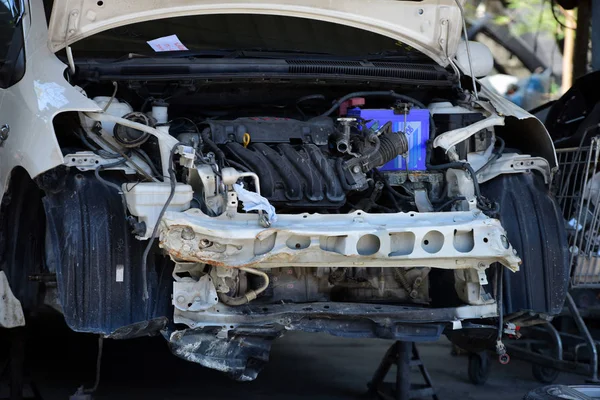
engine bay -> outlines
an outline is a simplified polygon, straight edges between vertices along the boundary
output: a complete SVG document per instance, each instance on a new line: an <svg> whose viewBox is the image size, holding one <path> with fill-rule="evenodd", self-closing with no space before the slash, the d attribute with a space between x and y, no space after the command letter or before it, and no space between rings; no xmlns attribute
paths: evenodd
<svg viewBox="0 0 600 400"><path fill-rule="evenodd" d="M74 134L62 137L62 147L73 151L65 154L65 164L84 172L93 171L97 179L115 188L126 203L131 230L138 239L152 242L157 238L175 262L173 304L181 311L195 311L215 306L219 302L227 304L330 301L431 304L430 277L432 267L448 268L449 261L435 261L444 244L445 223L415 239L413 233L390 233L389 257L406 257L413 251L404 249L421 241L422 252L434 263L411 261L406 265L371 262L350 266L329 266L326 258L307 257L314 262L278 262L269 266L265 257L279 249L278 238L256 239L247 262L238 261L243 245L224 241L229 234L199 237L198 228L160 222L170 212L193 212L218 220L234 221L244 215L241 227L252 223L257 229L268 229L281 218L329 216L386 215L474 211L494 217L495 203L481 194L476 176L501 155L505 144L490 125L476 130L449 151L432 146L438 134L463 129L484 121L490 112L477 106L467 94L444 90L445 98L420 98L390 90L360 91L336 95L310 94L297 97L260 99L246 95L246 105L226 103L232 96L229 92L207 105L208 99L173 81L159 91L150 83L146 86L114 81L112 89L103 84L85 86L85 93L104 111L100 113L64 113L55 120L56 130ZM353 243L340 234L314 239L314 234L293 233L291 228L283 246L288 250L310 252L314 246L333 255L377 256L386 246L377 235L359 235ZM454 273L455 287L463 301L470 304L484 304L494 301L482 288L475 296L467 294L469 284L480 280L481 274L467 270ZM468 226L463 233L454 228L454 252L474 251L478 230ZM506 256L513 269L516 262L510 249ZM208 295L196 296L201 285ZM262 260L266 273L255 268ZM214 284L206 285L208 276Z"/></svg>

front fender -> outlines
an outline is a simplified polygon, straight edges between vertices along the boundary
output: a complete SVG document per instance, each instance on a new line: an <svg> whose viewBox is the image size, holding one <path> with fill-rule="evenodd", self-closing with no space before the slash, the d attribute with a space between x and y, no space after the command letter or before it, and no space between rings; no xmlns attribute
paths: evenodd
<svg viewBox="0 0 600 400"><path fill-rule="evenodd" d="M26 66L24 77L16 84L6 89L0 89L0 125L8 125L10 129L9 135L0 148L0 195L4 194L13 168L22 166L32 178L63 163L63 156L53 126L53 118L59 113L67 111L98 111L99 107L91 100L65 80L64 73L66 66L50 50L47 43L48 33L42 2L31 2L30 9L31 19L24 18Z"/></svg>
<svg viewBox="0 0 600 400"><path fill-rule="evenodd" d="M515 148L520 150L524 153L545 158L548 162L554 174L558 168L558 162L554 145L551 137L544 125L539 119L513 103L482 85L480 91L480 95L488 99L499 115L505 116L505 126L497 127L496 131L506 142L507 148Z"/></svg>

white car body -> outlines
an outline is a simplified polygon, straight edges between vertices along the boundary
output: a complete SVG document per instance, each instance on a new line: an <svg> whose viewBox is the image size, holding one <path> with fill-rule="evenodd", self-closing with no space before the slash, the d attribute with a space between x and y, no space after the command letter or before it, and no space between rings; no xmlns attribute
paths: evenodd
<svg viewBox="0 0 600 400"><path fill-rule="evenodd" d="M440 321L496 317L498 309L494 300L484 295L485 269L498 262L517 274L522 260L506 238L506 232L499 220L485 215L478 207L470 179L457 173L456 180L467 195L467 209L449 212L397 213L370 214L359 211L334 215L283 213L267 228L258 224L256 214L237 212L237 196L231 187L227 193L236 199L226 213L214 218L191 206L183 191L182 200L163 215L159 212L170 187L165 179L158 204L143 192L143 183L135 189L122 186L130 213L146 224L145 231L137 235L145 244L155 230L161 247L177 264L176 271L188 273L194 279L178 279L174 273L173 293L174 315L166 317L191 328L223 327L217 338L227 338L228 333L248 323L235 307L219 306L211 279L221 278L232 270L245 270L257 276L272 268L381 268L411 268L421 266L455 270L456 288L465 305L446 309ZM107 116L100 105L66 79L70 66L54 54L65 50L72 63L77 63L78 53L69 48L73 44L107 30L140 22L193 15L256 14L311 19L352 27L388 37L410 46L449 70L470 72L459 52L463 23L460 6L453 0L398 1L394 0L350 0L328 1L304 0L221 1L193 0L114 0L108 1L56 0L47 25L41 0L26 3L23 25L26 66L24 76L10 87L0 90L0 124L8 126L9 134L0 147L0 194L4 195L11 184L11 173L22 167L32 179L64 166L77 167L66 159L52 123L58 114L77 112L92 120L122 123L122 119ZM509 154L501 157L476 178L483 183L508 174L539 172L548 186L556 170L557 162L552 142L542 123L525 111L482 87L473 101L487 117L476 124L438 134L434 144L452 156L456 145L480 131L505 126L517 136L527 135L523 148L525 154ZM254 316L252 324L277 323L289 330L301 324L295 313L314 312L310 307L274 305L273 315ZM184 344L185 331L168 332L176 354L207 366L231 372L231 366L197 357ZM166 164L171 148L177 141L158 129L152 128L147 131L159 141L164 177L169 175ZM205 275L197 268L207 264L222 268L216 275ZM373 316L372 322L382 323L397 311L385 308L385 315ZM252 371L236 371L237 379L252 379L256 374ZM262 288L245 294L248 303L258 296ZM212 298L201 305L191 305L202 295ZM330 313L344 314L342 307L332 304ZM116 272L118 284L124 281L122 265ZM118 337L117 333L90 329L95 332ZM481 166L486 162L469 158L469 162ZM410 249L405 249L406 240L413 242ZM236 175L228 185L236 182L241 175ZM184 192L188 186L179 184Z"/></svg>

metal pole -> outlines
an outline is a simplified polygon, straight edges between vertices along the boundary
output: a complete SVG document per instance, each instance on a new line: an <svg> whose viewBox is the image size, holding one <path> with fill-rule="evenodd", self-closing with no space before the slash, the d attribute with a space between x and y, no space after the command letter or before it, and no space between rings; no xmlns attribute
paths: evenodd
<svg viewBox="0 0 600 400"><path fill-rule="evenodd" d="M581 316L573 299L569 293L567 293L566 300L567 306L572 316L588 347L590 351L590 368L592 373L590 380L594 382L598 382L598 357L596 345L586 325Z"/></svg>
<svg viewBox="0 0 600 400"><path fill-rule="evenodd" d="M563 66L562 89L563 95L572 86L573 78L573 61L575 41L574 21L575 17L573 9L564 11L566 18L566 25L572 29L565 29L563 56Z"/></svg>
<svg viewBox="0 0 600 400"><path fill-rule="evenodd" d="M600 70L600 4L597 0L592 3L592 62L592 67L594 71Z"/></svg>
<svg viewBox="0 0 600 400"><path fill-rule="evenodd" d="M573 69L573 78L576 79L586 74L588 66L588 55L590 35L590 28L592 5L592 0L579 0L577 8L577 24L574 48Z"/></svg>
<svg viewBox="0 0 600 400"><path fill-rule="evenodd" d="M397 347L398 351L397 364L396 389L396 400L410 400L410 362L412 351L412 342L399 341Z"/></svg>

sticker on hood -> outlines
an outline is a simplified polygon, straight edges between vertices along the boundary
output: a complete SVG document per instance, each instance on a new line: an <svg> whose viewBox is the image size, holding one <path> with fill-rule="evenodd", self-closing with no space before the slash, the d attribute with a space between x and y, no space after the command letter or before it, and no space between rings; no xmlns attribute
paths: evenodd
<svg viewBox="0 0 600 400"><path fill-rule="evenodd" d="M147 42L152 48L156 52L179 51L186 51L190 49L183 45L176 34L171 35L163 37L152 40Z"/></svg>

